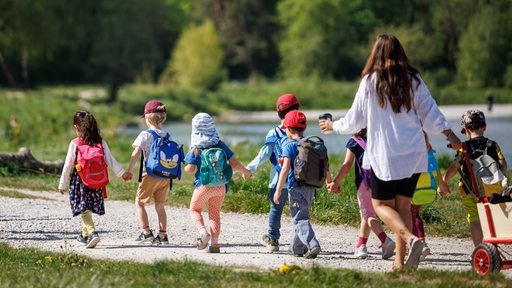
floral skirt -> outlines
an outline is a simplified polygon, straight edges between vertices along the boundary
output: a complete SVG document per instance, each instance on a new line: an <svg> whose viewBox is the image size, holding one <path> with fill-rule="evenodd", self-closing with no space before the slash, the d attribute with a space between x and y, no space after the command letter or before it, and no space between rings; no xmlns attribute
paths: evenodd
<svg viewBox="0 0 512 288"><path fill-rule="evenodd" d="M70 187L70 199L71 209L74 216L80 215L83 211L89 210L94 213L100 215L105 214L103 193L101 188L96 189L90 188L84 185L76 170L74 168L71 176Z"/></svg>

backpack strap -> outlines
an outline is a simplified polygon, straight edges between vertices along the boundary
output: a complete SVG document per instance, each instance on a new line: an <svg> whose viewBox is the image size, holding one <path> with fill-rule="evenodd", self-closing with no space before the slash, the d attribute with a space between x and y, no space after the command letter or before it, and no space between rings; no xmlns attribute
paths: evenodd
<svg viewBox="0 0 512 288"><path fill-rule="evenodd" d="M359 138L352 136L352 140L353 138L359 145L364 150L366 150L366 143L364 139L360 137Z"/></svg>
<svg viewBox="0 0 512 288"><path fill-rule="evenodd" d="M279 145L279 140L286 134L283 134L282 130L275 126L274 131L275 131L275 135L271 137L267 138L267 139L264 144L273 143L275 144L273 145ZM276 155L274 150L270 156L269 160L279 174L280 170L281 172L281 167L278 160L278 155Z"/></svg>
<svg viewBox="0 0 512 288"><path fill-rule="evenodd" d="M468 154L467 149L466 142L462 142L462 147L467 167L470 175L471 181L472 187L473 185L473 190L477 199L481 199L481 195L479 190L476 178L473 172L471 161Z"/></svg>

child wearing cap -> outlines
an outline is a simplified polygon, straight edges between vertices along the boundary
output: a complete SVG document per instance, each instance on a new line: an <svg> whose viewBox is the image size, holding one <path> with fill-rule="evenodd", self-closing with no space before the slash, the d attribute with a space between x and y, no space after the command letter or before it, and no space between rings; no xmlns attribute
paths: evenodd
<svg viewBox="0 0 512 288"><path fill-rule="evenodd" d="M170 185L170 179L163 179L152 177L145 172L145 165L143 165L142 179L138 186L135 202L136 211L142 231L135 241L140 244L149 243L158 244L169 244L167 233L167 217L165 209L165 204L168 199L168 192ZM151 100L146 103L144 111L143 117L148 128L152 130L162 137L166 136L168 133L162 130L162 126L166 119L166 108L164 104L157 100ZM132 153L128 169L131 174L136 163L142 152L145 164L152 145L155 140L153 135L149 132L145 130L139 133L132 145L134 149ZM151 198L153 198L158 219L159 231L156 237L154 235L150 227L145 205L150 202Z"/></svg>
<svg viewBox="0 0 512 288"><path fill-rule="evenodd" d="M197 113L192 120L191 147L185 158L186 165L183 170L190 174L195 173L195 188L191 199L189 211L192 219L198 231L197 246L198 251L207 248L207 253L221 253L218 242L221 228L220 215L221 207L226 193L228 189L228 184L217 186L208 186L202 185L201 181L200 172L202 163L201 158L201 150L213 147L220 147L225 153L228 161L232 168L242 173L244 179L248 178L252 176L251 172L244 167L234 156L233 151L224 143L220 139L216 130L213 119L208 113ZM208 204L209 232L207 231L202 214L202 209L207 202Z"/></svg>
<svg viewBox="0 0 512 288"><path fill-rule="evenodd" d="M283 94L276 100L276 111L281 123L269 131L266 136L265 141L258 154L246 167L250 172L255 173L257 168L267 160L271 162L271 164L268 188L270 189L268 197L270 205L268 232L263 235L261 240L263 245L271 252L278 251L279 247L280 232L282 212L288 198L288 188L285 182L281 191L281 196L279 200L279 204L275 203L273 199L281 168L279 161L282 154L282 146L289 141L283 126L283 122L284 118L288 112L299 109L300 104L297 98L292 94Z"/></svg>
<svg viewBox="0 0 512 288"><path fill-rule="evenodd" d="M310 259L314 259L321 251L320 245L316 237L310 222L310 209L315 191L315 187L307 185L300 185L296 181L292 170L292 166L298 151L298 140L304 137L304 132L307 126L306 118L304 114L296 109L287 113L284 119L283 123L285 127L287 137L291 140L283 148L283 159L282 168L273 198L275 204L280 204L281 192L286 182L288 189L290 205L290 211L294 226L293 234L291 239L289 251L296 256Z"/></svg>
<svg viewBox="0 0 512 288"><path fill-rule="evenodd" d="M462 115L461 122L461 133L465 135L468 139L465 144L468 155L470 159L475 159L482 155L486 149L488 155L494 159L500 165L500 169L506 176L507 162L503 155L497 142L484 137L484 133L486 128L486 122L484 113L479 110L468 110ZM464 183L471 183L470 173L464 155L463 147L457 151L455 158L447 170L443 180L446 183L455 176L462 165L462 179L459 180L458 186L461 194L461 198L467 219L470 225L471 236L475 246L482 242L483 236L476 204L475 199L472 197L470 188ZM447 193L442 191L438 191L443 198ZM503 184L504 187L508 186L506 177Z"/></svg>

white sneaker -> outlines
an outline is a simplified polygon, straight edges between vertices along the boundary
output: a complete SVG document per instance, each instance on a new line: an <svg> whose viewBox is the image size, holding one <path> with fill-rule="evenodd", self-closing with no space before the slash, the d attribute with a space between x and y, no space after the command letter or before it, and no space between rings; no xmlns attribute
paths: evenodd
<svg viewBox="0 0 512 288"><path fill-rule="evenodd" d="M368 257L368 254L366 245L362 244L359 248L356 248L354 255L356 258L365 259Z"/></svg>
<svg viewBox="0 0 512 288"><path fill-rule="evenodd" d="M387 259L393 256L394 254L395 247L395 243L391 238L387 237L384 243L381 245L382 249L382 259Z"/></svg>
<svg viewBox="0 0 512 288"><path fill-rule="evenodd" d="M423 240L423 244L422 255L420 257L420 261L424 261L426 257L427 256L431 254L430 248L428 247L426 242L424 241Z"/></svg>

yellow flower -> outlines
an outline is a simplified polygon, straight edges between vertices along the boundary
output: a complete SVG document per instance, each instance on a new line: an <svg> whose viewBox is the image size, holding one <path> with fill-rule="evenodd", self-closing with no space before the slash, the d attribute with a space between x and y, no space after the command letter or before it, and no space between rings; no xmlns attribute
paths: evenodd
<svg viewBox="0 0 512 288"><path fill-rule="evenodd" d="M42 263L42 259L38 259L36 262L36 264L41 265Z"/></svg>
<svg viewBox="0 0 512 288"><path fill-rule="evenodd" d="M279 273L280 273L284 274L289 272L292 269L289 266L285 265L284 265L278 269Z"/></svg>

